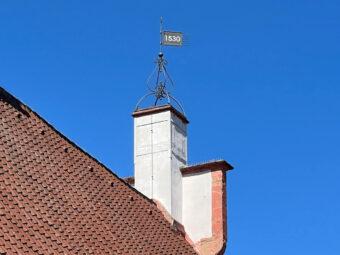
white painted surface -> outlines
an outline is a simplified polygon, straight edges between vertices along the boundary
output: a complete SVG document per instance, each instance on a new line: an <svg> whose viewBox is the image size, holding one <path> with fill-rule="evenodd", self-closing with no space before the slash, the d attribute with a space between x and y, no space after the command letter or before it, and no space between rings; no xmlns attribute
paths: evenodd
<svg viewBox="0 0 340 255"><path fill-rule="evenodd" d="M152 159L151 154L145 154L143 155L135 158L135 162L134 163L137 168L135 166L135 175L134 173L135 178L135 182L134 187L146 196L150 198L152 198ZM139 171L139 169L144 169L144 171Z"/></svg>
<svg viewBox="0 0 340 255"><path fill-rule="evenodd" d="M187 162L187 127L185 123L180 119L176 115L172 114L171 119L172 122L171 127L171 150L172 176L172 209L171 214L174 219L181 223L183 222L182 215L183 200L182 187L182 175L180 171L180 167L186 166Z"/></svg>
<svg viewBox="0 0 340 255"><path fill-rule="evenodd" d="M196 242L203 238L208 238L212 236L212 176L210 171L207 171L194 174L190 174L183 177L183 211L182 215L183 219L182 225L183 224L186 232L189 236L192 241Z"/></svg>
<svg viewBox="0 0 340 255"><path fill-rule="evenodd" d="M185 166L187 162L187 143L186 124L182 122L179 118L169 111L134 118L134 157L135 179L135 188L148 197L160 201L165 208L177 221L182 222L182 179L180 171L180 167Z"/></svg>

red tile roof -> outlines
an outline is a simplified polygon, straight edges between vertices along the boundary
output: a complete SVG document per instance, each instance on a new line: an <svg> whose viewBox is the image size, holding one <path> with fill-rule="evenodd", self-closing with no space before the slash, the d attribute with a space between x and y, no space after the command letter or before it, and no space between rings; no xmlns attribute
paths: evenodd
<svg viewBox="0 0 340 255"><path fill-rule="evenodd" d="M180 233L173 229L153 202L132 188L116 175L57 131L39 116L0 87L0 254L159 254L197 254Z"/></svg>

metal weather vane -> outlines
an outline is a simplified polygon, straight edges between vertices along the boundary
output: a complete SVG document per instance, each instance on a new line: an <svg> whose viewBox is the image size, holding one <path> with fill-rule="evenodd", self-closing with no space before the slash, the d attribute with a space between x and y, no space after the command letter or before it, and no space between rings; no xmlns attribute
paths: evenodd
<svg viewBox="0 0 340 255"><path fill-rule="evenodd" d="M167 100L168 105L173 101L178 105L183 114L184 114L183 108L177 99L172 96L167 87L169 83L174 87L174 83L168 72L166 67L167 63L164 57L163 51L163 46L182 46L183 40L183 33L179 32L169 31L163 31L163 21L161 17L160 24L160 51L157 60L155 61L156 65L155 68L149 77L146 82L148 87L149 93L143 96L137 103L136 110L138 110L140 104L148 97L153 95L155 98L154 107L158 103L163 100Z"/></svg>

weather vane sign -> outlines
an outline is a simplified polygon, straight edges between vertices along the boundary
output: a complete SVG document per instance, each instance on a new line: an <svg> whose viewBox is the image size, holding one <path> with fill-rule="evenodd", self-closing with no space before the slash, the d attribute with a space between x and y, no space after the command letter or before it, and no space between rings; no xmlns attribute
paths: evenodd
<svg viewBox="0 0 340 255"><path fill-rule="evenodd" d="M163 19L161 16L160 21L160 42L161 50L163 45L166 46L179 46L179 47L183 45L183 34L182 32L168 31L163 31Z"/></svg>
<svg viewBox="0 0 340 255"><path fill-rule="evenodd" d="M163 31L161 33L161 43L162 45L171 46L182 46L183 42L183 33L181 32Z"/></svg>

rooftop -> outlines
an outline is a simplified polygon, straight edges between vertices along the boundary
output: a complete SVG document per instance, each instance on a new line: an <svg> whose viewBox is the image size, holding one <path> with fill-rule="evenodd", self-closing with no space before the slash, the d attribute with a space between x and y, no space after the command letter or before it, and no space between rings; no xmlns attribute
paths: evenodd
<svg viewBox="0 0 340 255"><path fill-rule="evenodd" d="M98 161L64 136L32 110L0 87L0 234L0 254L136 254L196 254L193 249L180 232L176 231L164 217L154 202L141 194Z"/></svg>

